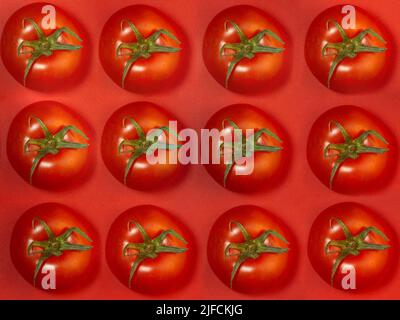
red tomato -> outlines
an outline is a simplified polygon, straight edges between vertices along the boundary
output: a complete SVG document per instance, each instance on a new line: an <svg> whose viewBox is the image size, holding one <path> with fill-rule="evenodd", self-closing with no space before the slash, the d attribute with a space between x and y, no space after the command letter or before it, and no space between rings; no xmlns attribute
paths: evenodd
<svg viewBox="0 0 400 320"><path fill-rule="evenodd" d="M97 243L94 232L89 223L72 209L63 205L55 203L45 203L36 206L25 212L17 221L12 234L10 248L11 258L16 269L28 282L43 290L66 290L79 289L94 277L98 262Z"/></svg>
<svg viewBox="0 0 400 320"><path fill-rule="evenodd" d="M3 62L7 69L17 81L31 89L42 91L47 91L59 89L65 89L75 84L86 71L87 61L85 36L81 26L62 9L47 3L35 3L22 7L10 17L3 30L1 51ZM55 28L51 29L52 13L54 13ZM56 12L48 11L49 6L53 7Z"/></svg>
<svg viewBox="0 0 400 320"><path fill-rule="evenodd" d="M173 159L172 152L176 152L183 143L177 141L173 142L172 138L176 139L177 132L169 132L164 128L169 126L169 121L176 121L172 116L158 106L148 102L137 102L123 106L114 113L107 122L104 129L102 139L102 154L104 162L114 177L131 188L142 190L158 188L163 187L178 180L183 175L184 167L179 162L173 163ZM154 154L155 156L166 159L165 163L149 163L146 153L156 146L161 146ZM156 129L162 129L163 134L158 136L156 140L146 138L150 131ZM177 131L180 131L178 123Z"/></svg>
<svg viewBox="0 0 400 320"><path fill-rule="evenodd" d="M207 251L209 264L219 279L226 285L237 291L245 293L259 293L279 289L289 281L295 270L296 253L295 242L290 231L279 219L260 207L247 205L236 207L222 214L213 225L209 234Z"/></svg>
<svg viewBox="0 0 400 320"><path fill-rule="evenodd" d="M309 165L318 179L333 190L342 193L356 193L367 192L381 188L386 185L394 175L397 160L396 141L389 129L377 118L363 109L353 106L340 106L329 110L320 116L313 125L308 138L307 154Z"/></svg>
<svg viewBox="0 0 400 320"><path fill-rule="evenodd" d="M264 12L252 6L241 5L228 8L219 13L209 24L204 37L203 46L203 59L208 70L215 79L229 90L244 93L262 92L272 88L278 84L283 73L285 61L285 35L281 26Z"/></svg>
<svg viewBox="0 0 400 320"><path fill-rule="evenodd" d="M185 226L163 209L149 205L145 205L132 208L122 213L114 222L109 231L106 244L106 259L111 270L114 274L123 284L136 291L148 294L157 294L174 291L182 287L189 279L193 272L194 262L194 243L191 235Z"/></svg>
<svg viewBox="0 0 400 320"><path fill-rule="evenodd" d="M103 28L100 40L99 55L104 69L114 82L120 86L130 91L142 93L169 88L176 80L180 74L185 51L182 33L174 23L161 12L152 7L144 5L133 5L122 9L112 15Z"/></svg>
<svg viewBox="0 0 400 320"><path fill-rule="evenodd" d="M220 146L227 147L225 153L222 147L220 154L219 164L212 163L213 151L214 147L212 141L210 141L209 162L205 167L209 174L220 184L233 191L242 192L247 192L258 191L271 188L281 181L286 170L288 162L288 143L286 135L281 127L261 110L253 106L245 104L235 104L223 108L213 115L206 125L206 129L218 129L221 133L219 142ZM225 139L231 139L234 143L235 131L237 128L242 129L242 135L245 140L242 145L246 146L246 129L254 130L254 133L247 137L247 143L254 142L254 153L250 149L242 153L243 157L231 162L236 158L233 156L235 148L235 142L233 148L227 144L225 145ZM231 152L232 157L225 159L225 155L228 156L226 152ZM247 163L240 161L247 158ZM236 147L241 145L237 142ZM253 171L250 170L252 166L253 162ZM253 155L255 160L252 162Z"/></svg>
<svg viewBox="0 0 400 320"><path fill-rule="evenodd" d="M63 189L80 183L89 173L92 160L88 148L90 140L87 136L88 132L87 126L79 117L63 104L52 101L43 101L29 105L17 114L9 129L7 141L7 150L8 158L12 166L22 178L37 187L47 189Z"/></svg>
<svg viewBox="0 0 400 320"><path fill-rule="evenodd" d="M342 12L348 6L338 5L324 11L315 18L308 31L305 44L305 55L307 63L315 77L323 84L336 91L347 92L368 91L379 87L384 81L392 66L393 54L393 47L390 36L383 26L376 18L372 18L367 12L358 7L351 6L355 8L353 22L348 11ZM350 23L355 22L353 27Z"/></svg>
<svg viewBox="0 0 400 320"><path fill-rule="evenodd" d="M322 279L336 288L344 290L355 291L369 289L382 285L392 276L397 263L398 249L397 240L393 230L383 219L368 208L360 204L347 202L334 205L323 211L316 219L311 228L308 245L308 256L313 267Z"/></svg>

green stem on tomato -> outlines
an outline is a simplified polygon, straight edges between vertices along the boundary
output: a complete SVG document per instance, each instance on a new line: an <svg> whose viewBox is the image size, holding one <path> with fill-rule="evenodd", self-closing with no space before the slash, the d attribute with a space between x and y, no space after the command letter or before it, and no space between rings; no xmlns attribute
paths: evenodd
<svg viewBox="0 0 400 320"><path fill-rule="evenodd" d="M160 53L174 53L179 52L181 48L166 46L161 45L157 43L160 37L164 36L168 37L174 41L178 44L180 44L178 38L169 31L165 29L159 29L146 38L143 37L143 36L134 24L129 20L122 20L121 25L121 29L123 29L125 24L127 24L136 37L136 42L126 43L122 42L116 49L116 57L125 56L129 56L128 60L125 64L121 84L122 88L124 88L126 78L134 63L140 59L149 59L153 54Z"/></svg>
<svg viewBox="0 0 400 320"><path fill-rule="evenodd" d="M178 149L183 146L179 144L175 144L161 143L159 141L160 136L164 133L172 134L178 138L178 134L165 126L158 128L158 133L152 135L146 136L142 128L137 121L130 117L125 117L123 121L124 128L127 120L132 125L136 132L139 138L133 139L126 139L122 140L118 147L118 153L123 154L130 153L131 155L127 161L125 168L124 177L124 183L126 186L127 182L128 176L131 171L134 164L142 155L148 155L153 153L156 149L169 150L174 150Z"/></svg>
<svg viewBox="0 0 400 320"><path fill-rule="evenodd" d="M330 281L333 287L335 276L340 265L349 255L356 256L360 254L364 250L376 250L381 251L390 248L390 245L382 244L376 244L370 243L365 241L369 233L373 232L379 236L386 241L390 241L385 234L377 228L373 226L368 227L356 235L352 234L347 226L343 221L338 218L333 218L329 221L332 229L333 222L336 222L342 230L345 236L345 240L331 240L325 244L325 255L334 254L338 254L332 267ZM331 246L337 248L336 250L330 250Z"/></svg>
<svg viewBox="0 0 400 320"><path fill-rule="evenodd" d="M225 80L225 87L228 88L229 79L230 79L235 68L243 59L252 59L258 54L274 54L283 52L285 50L283 47L279 48L262 45L260 43L264 38L265 36L269 36L277 41L282 44L285 44L281 38L277 34L272 31L268 29L264 29L259 32L254 36L252 38L248 38L241 29L235 22L231 20L227 20L225 23L225 30L227 30L229 23L234 29L239 36L240 42L238 43L226 43L221 47L220 52L220 56L232 56L232 60L229 64ZM235 53L225 53L228 51L232 51Z"/></svg>
<svg viewBox="0 0 400 320"><path fill-rule="evenodd" d="M384 44L387 42L376 32L372 29L366 29L361 31L358 35L353 38L349 38L342 26L338 22L334 20L327 20L327 29L329 30L330 23L333 23L338 30L342 38L342 42L334 43L326 43L322 49L322 57L334 55L335 57L331 64L328 76L327 86L329 88L331 84L331 80L336 70L342 61L348 58L354 59L358 54L363 53L380 53L385 51L388 49L383 47L371 46L365 45L362 43L365 37L369 35L376 38ZM331 53L332 50L335 53Z"/></svg>
<svg viewBox="0 0 400 320"><path fill-rule="evenodd" d="M235 158L239 155L242 157L248 157L252 155L257 152L277 152L283 149L281 146L270 146L258 143L259 138L263 135L271 137L282 144L282 140L273 132L266 128L261 128L256 132L252 135L248 137L243 137L241 143L221 143L220 150L228 146L232 148L233 161L226 164L226 168L224 174L223 186L226 187L227 181L229 175L232 170L235 163ZM224 129L227 127L226 122L230 126L235 130L242 130L236 123L229 119L224 119L222 123L222 128Z"/></svg>
<svg viewBox="0 0 400 320"><path fill-rule="evenodd" d="M339 144L335 144L329 143L324 149L324 158L332 157L331 151L335 151L334 157L336 157L331 171L329 185L332 190L333 186L334 179L341 165L348 159L356 159L362 154L370 153L371 154L382 154L390 150L386 148L374 147L365 145L366 140L370 135L376 138L387 145L388 143L383 136L374 130L368 130L364 132L354 139L352 139L343 126L339 122L335 121L330 121L329 123L330 129L333 124L337 128L338 128L343 137L345 141Z"/></svg>
<svg viewBox="0 0 400 320"><path fill-rule="evenodd" d="M30 184L32 184L33 176L41 160L49 154L54 155L58 154L62 149L83 149L88 147L88 144L79 143L66 140L65 141L65 137L70 131L82 137L87 140L89 139L81 130L76 127L72 125L68 125L64 127L54 134L50 133L47 127L42 120L35 116L33 116L28 120L31 122L33 118L39 125L44 135L44 138L36 139L29 139L25 142L24 147L24 152L36 152L36 155L32 164L30 172L29 179Z"/></svg>
<svg viewBox="0 0 400 320"><path fill-rule="evenodd" d="M54 54L55 51L75 51L81 49L83 45L73 45L59 42L59 38L64 32L80 42L83 40L73 31L67 27L64 27L57 29L49 35L47 37L44 32L32 18L24 18L23 21L23 28L25 28L26 21L30 23L34 29L38 37L38 40L25 40L20 43L17 48L17 56L28 54L30 55L29 59L24 72L23 84L26 85L26 81L29 74L34 64L40 57L44 56L48 57ZM26 48L30 48L30 50L23 50Z"/></svg>
<svg viewBox="0 0 400 320"><path fill-rule="evenodd" d="M69 240L70 236L74 233L79 235L88 241L92 242L88 235L80 229L76 227L71 227L61 234L57 236L53 232L46 222L37 217L35 217L32 222L32 228L35 229L38 222L46 233L48 237L48 239L40 241L33 241L29 243L27 250L28 255L39 255L39 258L36 264L34 272L33 281L33 285L36 286L36 280L40 270L45 262L50 258L54 256L58 257L63 255L64 251L86 251L91 250L93 246L89 245L85 245L70 243ZM35 248L40 248L40 250L35 250Z"/></svg>
<svg viewBox="0 0 400 320"><path fill-rule="evenodd" d="M284 248L271 246L266 244L266 240L271 236L273 236L277 238L286 244L289 242L280 234L274 230L266 230L261 233L261 235L256 238L252 238L244 226L240 222L236 221L232 221L228 224L231 232L234 224L238 228L244 238L244 242L238 243L230 243L226 246L225 251L225 257L237 257L232 270L230 280L230 286L232 289L234 280L242 264L249 259L257 259L260 255L268 253L281 254L288 252L289 248Z"/></svg>
<svg viewBox="0 0 400 320"><path fill-rule="evenodd" d="M128 230L131 231L132 229L132 224L134 224L136 228L139 232L143 239L143 243L128 243L124 246L123 251L123 256L136 256L136 258L132 264L130 272L128 285L130 289L131 287L133 278L137 270L141 263L147 259L153 259L157 258L160 253L166 253L177 254L186 252L189 249L178 247L165 245L165 241L168 236L172 236L179 240L186 245L187 241L178 233L172 229L165 230L161 232L158 236L152 239L148 234L141 224L136 221L130 221L128 224Z"/></svg>

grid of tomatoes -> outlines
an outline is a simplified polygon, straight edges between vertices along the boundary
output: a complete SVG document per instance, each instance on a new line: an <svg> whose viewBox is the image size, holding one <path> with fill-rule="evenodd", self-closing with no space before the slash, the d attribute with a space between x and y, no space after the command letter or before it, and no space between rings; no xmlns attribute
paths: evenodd
<svg viewBox="0 0 400 320"><path fill-rule="evenodd" d="M260 2L249 3L271 15L285 31L281 31L285 40L274 38L277 41L270 47L279 47L284 41L286 54L282 79L275 79L275 87L268 88L267 92L244 94L241 91L257 91L257 84L250 82L247 89L239 88L242 81L234 71L229 78L225 72L211 73L220 84L207 72L207 55L201 55L204 30L216 14L232 5L220 0L206 9L201 3L191 2L192 13L185 12L179 0L167 4L155 1L152 4L173 19L172 25L161 26L168 31L176 24L181 31L176 38L184 40L187 69L177 72L179 78L166 81L166 87L159 90L149 90L149 83L130 83L132 79L118 77L122 74L103 64L101 28L112 14L125 6L122 3L104 4L101 7L89 1L83 6L72 3L53 3L65 9L83 26L84 32L80 38L91 47L78 72L82 74L78 83L61 82L63 89L41 93L18 86L2 66L1 82L4 83L2 103L7 106L1 110L2 138L7 136L8 130L19 109L19 117L24 118L23 107L42 100L55 100L73 108L87 123L82 124L79 120L61 136L62 144L70 142L68 134L76 139L85 156L87 138L93 158L80 160L89 165L80 171L71 186L61 186L62 191L45 191L59 187L60 170L41 170L51 178L37 179L31 165L7 160L14 147L21 144L19 135L3 143L1 181L2 220L1 239L11 245L11 258L19 268L26 258L13 255L21 242L14 240L23 238L46 220L50 225L51 217L38 219L37 206L25 213L27 219L18 220L23 212L42 202L59 202L81 213L81 217L76 220L73 213L69 226L76 229L60 228L55 223L53 231L57 238L69 233L65 239L71 239L71 234L78 234L79 243L75 243L79 258L85 266L84 275L77 273L79 290L56 296L68 298L143 298L144 296L130 291L117 283L112 271L129 288L128 279L119 276L133 269L117 261L116 250L108 249L111 241L120 244L118 232L127 232L128 236L141 227L149 233L149 239L156 239L163 231L174 231L164 237L179 249L171 263L176 267L169 269L165 267L159 270L182 288L168 292L168 298L347 298L348 294L337 291L321 280L311 266L312 264L325 281L331 280L331 267L335 262L317 257L326 247L319 248L322 229L334 240L342 240L344 234L351 245L372 236L383 253L368 252L377 267L367 271L358 282L361 287L369 287L370 278L382 285L373 291L372 297L396 298L396 155L386 158L386 148L396 146L396 80L395 64L384 70L384 77L378 75L374 85L363 83L369 92L349 94L337 93L320 85L305 64L314 58L303 55L304 42L311 21L331 4L318 5L312 1L276 2L267 8ZM123 169L108 161L104 145L112 145L110 139L104 142L103 126L113 125L111 115L124 105L135 110L140 101L156 103L179 118L187 126L196 128L218 125L211 121L221 122L217 112L227 105L235 105L229 117L236 126L241 121L240 111L253 109L248 104L256 106L266 113L272 122L262 122L263 116L255 116L261 123L259 127L269 129L276 123L276 130L272 130L280 140L266 139L269 144L284 141L285 159L291 160L277 171L277 182L262 170L257 175L272 182L273 188L262 188L263 182L246 181L246 178L235 181L231 174L225 181L225 168L207 168L217 184L199 166L192 166L179 181L173 181L179 173L167 171L165 179L173 182L160 189L148 191L148 179L145 176L136 188L132 178ZM315 174L327 187L320 183L307 165L306 146L310 131L318 136L324 134L311 126L326 111L333 113L337 122L329 125L329 131L336 130L336 135L328 142L337 146L345 134L333 126L345 126L352 139L357 139L357 132L352 132L354 126L343 124L350 111L344 111L344 119L340 119L341 110L327 111L336 105L357 105L371 112L362 111L362 131L373 130L371 139L367 136L359 141L366 142L366 147L384 149L370 181L357 184L357 178L351 178L353 185L346 183L346 172L338 170L333 182L326 177L333 172L325 164L311 166ZM247 276L243 266L232 283L234 260L226 264L217 236L210 238L217 241L215 244L210 240L208 254L211 267L226 286L216 278L206 261L207 234L225 235L234 244L242 243L240 250L248 250L250 241L257 242L263 231L271 231L257 244L277 251L246 261L247 268L257 268L257 264L273 265L275 272L262 268L254 279L251 273ZM9 254L3 252L0 281L8 289L2 290L3 297L52 297L34 289L21 280L11 263ZM374 15L372 27L388 40L388 56L395 51L396 27L385 20L393 19L394 1L387 1L387 6L380 9L354 1ZM145 273L138 279L137 290L143 293L163 291L158 284L165 276L155 279ZM43 138L44 128L38 124L49 114L39 105L37 113L43 112L43 115L24 122L34 123L33 138ZM331 216L323 210L340 202L358 202L360 206L346 203L343 210L350 214ZM58 79L50 79L48 84L28 77L19 81L29 87L31 80L33 89L54 85ZM328 86L339 91L348 91L352 81L345 77L337 86L334 75ZM4 22L14 11L26 4L24 1L5 5L7 8L1 11ZM55 211L62 216L66 207L40 208L40 212ZM228 289L227 286L246 293L262 292L262 296L247 296ZM14 166L26 181L44 189L37 189L25 184L12 168ZM270 149L263 162L279 161ZM315 150L323 141L308 140L308 148ZM146 242L146 235L132 237L132 243ZM31 271L19 270L28 282L32 282ZM122 222L118 229L119 213L133 216ZM169 210L173 216L151 206L137 207L146 203ZM310 263L307 257L307 242L311 228ZM11 236L12 227L17 223L16 230L27 230L24 233ZM167 45L176 46L180 44L167 34ZM361 235L356 232L373 225L376 229ZM305 10L308 15L294 19L296 10ZM95 18L89 14L94 6L102 13ZM246 194L246 183L249 189L256 184L256 193ZM395 254L387 254L387 239L393 240L389 249ZM168 57L185 53L184 50L167 53ZM359 254L348 253L355 264ZM342 232L332 229L332 223L342 227ZM162 284L162 289L172 287L168 281ZM352 297L371 297L367 292ZM334 278L331 285L340 286L339 280ZM56 136L58 132L49 125L49 131ZM292 6L293 12L286 12L283 7ZM137 139L136 136L125 137L127 142ZM12 132L22 131L15 123ZM138 88L134 93L120 89ZM39 240L50 238L48 231ZM118 228L106 238L110 228ZM75 172L62 172L63 178ZM151 223L145 217L157 216ZM241 230L242 236L230 231ZM180 265L187 269L179 274ZM311 225L320 212L325 212ZM297 23L289 22L289 14ZM239 91L239 95L223 88ZM132 119L124 119L128 127ZM166 78L171 70L164 70ZM168 66L174 66L174 61L169 61ZM217 220L221 214L234 207ZM246 232L251 233L246 241ZM71 245L65 240L62 245ZM87 280L88 285L79 285ZM150 268L157 264L150 262ZM117 86L107 76L108 73ZM324 84L318 73L316 76ZM346 83L344 89L339 84ZM58 285L63 286L63 278Z"/></svg>

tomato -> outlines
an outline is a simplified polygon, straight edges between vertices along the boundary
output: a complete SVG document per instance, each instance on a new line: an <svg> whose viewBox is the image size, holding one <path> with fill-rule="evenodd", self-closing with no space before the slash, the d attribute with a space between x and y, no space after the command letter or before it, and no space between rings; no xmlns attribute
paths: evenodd
<svg viewBox="0 0 400 320"><path fill-rule="evenodd" d="M382 285L392 276L397 263L398 249L397 239L391 227L377 214L362 204L348 202L334 205L323 211L316 219L311 227L308 244L308 256L313 267L322 279L336 288L344 290L354 291L370 289Z"/></svg>
<svg viewBox="0 0 400 320"><path fill-rule="evenodd" d="M55 203L43 203L28 210L19 218L13 230L10 247L11 258L15 267L26 281L43 290L74 290L80 288L91 280L97 271L98 253L96 236L92 228L87 221L72 209L66 206Z"/></svg>
<svg viewBox="0 0 400 320"><path fill-rule="evenodd" d="M396 141L389 129L378 119L364 109L354 106L340 106L331 109L324 113L316 120L311 129L308 140L307 151L308 162L312 170L319 180L333 190L342 193L361 193L379 189L388 184L394 173L397 160Z"/></svg>
<svg viewBox="0 0 400 320"><path fill-rule="evenodd" d="M167 129L170 121L176 121L172 116L158 106L148 102L136 102L124 106L117 110L109 119L104 127L102 139L102 154L104 162L114 177L132 189L145 190L163 187L179 180L184 171L184 166L177 161L174 163L172 153L176 153L182 145L176 137L179 130L179 124L175 131L173 128ZM148 157L149 153L161 160L157 163L150 162ZM159 132L154 137L150 134L153 129L159 129ZM154 148L158 149L154 152L150 152Z"/></svg>
<svg viewBox="0 0 400 320"><path fill-rule="evenodd" d="M184 225L166 211L158 207L150 205L143 205L129 209L121 214L113 223L109 231L106 244L106 259L111 270L122 283L135 291L148 294L159 294L174 291L186 284L193 272L195 254L194 243L191 235Z"/></svg>
<svg viewBox="0 0 400 320"><path fill-rule="evenodd" d="M219 83L230 90L242 93L264 92L273 88L280 82L285 69L285 40L286 36L281 26L264 12L257 8L245 5L231 7L220 12L209 24L203 40L203 59L208 70Z"/></svg>
<svg viewBox="0 0 400 320"><path fill-rule="evenodd" d="M207 252L209 264L216 275L224 284L237 291L245 293L260 293L278 289L288 283L294 272L297 253L295 241L291 233L282 221L267 211L257 206L246 205L233 208L221 215L213 225L209 234Z"/></svg>
<svg viewBox="0 0 400 320"><path fill-rule="evenodd" d="M221 185L233 191L240 192L251 192L269 189L278 184L282 179L287 167L288 161L288 141L286 135L281 127L261 110L253 106L245 104L235 104L223 108L212 116L206 125L206 130L218 129L220 132L219 148L215 148L214 142L210 141L209 160L205 167L209 174ZM235 141L235 130L242 134L244 141ZM220 149L220 157L218 163L213 163L213 158ZM246 130L253 130L255 132L246 137ZM233 149L231 143L227 142L229 139L233 141ZM238 150L237 148L241 149L242 145L246 150ZM250 148L245 148L247 144ZM236 157L237 150L239 153Z"/></svg>
<svg viewBox="0 0 400 320"><path fill-rule="evenodd" d="M182 33L172 20L156 9L146 5L133 5L120 10L110 17L103 28L100 39L99 54L101 63L105 71L116 84L130 91L142 93L152 92L171 87L181 74L185 51Z"/></svg>
<svg viewBox="0 0 400 320"><path fill-rule="evenodd" d="M88 65L85 35L80 25L62 9L47 3L34 3L23 7L13 14L8 20L3 31L1 43L1 53L4 64L13 77L20 83L29 88L41 91L48 91L68 88L74 85L84 74ZM51 25L54 18L54 27Z"/></svg>
<svg viewBox="0 0 400 320"><path fill-rule="evenodd" d="M358 7L337 5L326 10L317 16L310 26L306 37L305 48L305 58L310 69L316 78L324 85L334 90L342 92L355 92L372 90L382 85L393 65L393 45L386 29L376 18L371 17L369 13Z"/></svg>
<svg viewBox="0 0 400 320"><path fill-rule="evenodd" d="M65 189L83 181L90 171L92 159L88 149L90 140L87 135L89 131L86 124L72 111L63 104L52 101L42 101L30 105L19 112L14 119L9 129L7 140L7 155L12 166L23 179L37 187L47 189Z"/></svg>

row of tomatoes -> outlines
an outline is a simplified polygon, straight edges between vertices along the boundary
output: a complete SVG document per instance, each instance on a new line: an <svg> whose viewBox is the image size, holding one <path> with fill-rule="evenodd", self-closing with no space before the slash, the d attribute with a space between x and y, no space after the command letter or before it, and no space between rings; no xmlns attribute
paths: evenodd
<svg viewBox="0 0 400 320"><path fill-rule="evenodd" d="M104 126L101 142L101 152L105 164L114 177L129 187L138 190L149 190L172 184L181 179L189 163L202 163L214 180L227 189L238 192L254 192L273 188L284 179L292 153L289 137L279 123L258 108L247 104L236 104L222 108L210 118L199 136L193 129L183 128L174 116L151 102L135 102L122 107L113 113ZM326 186L340 193L361 193L379 189L389 183L396 170L397 156L396 140L388 127L375 116L360 107L352 106L339 106L326 111L314 123L310 131L307 146L307 158L312 171ZM93 135L87 124L74 112L58 102L42 101L27 106L18 113L10 125L7 140L7 153L10 163L22 178L35 186L50 190L75 187L85 179L93 168Z"/></svg>
<svg viewBox="0 0 400 320"><path fill-rule="evenodd" d="M251 205L245 205L233 208L222 214L214 223L209 233L207 250L208 262L217 277L228 287L241 293L265 293L280 289L290 282L296 272L298 256L301 251L295 237L283 221L263 208ZM148 294L159 294L177 290L187 284L196 267L197 249L193 235L182 223L163 209L150 205L142 205L127 210L116 218L109 230L105 245L106 260L111 271L123 284L135 291ZM334 205L323 211L315 220L310 230L308 244L308 256L312 266L324 281L335 288L348 291L360 291L378 287L390 280L396 269L398 253L398 243L392 227L372 210L360 204L347 202ZM100 248L97 234L88 222L71 208L55 203L44 203L29 209L18 219L12 234L10 252L13 263L22 276L35 287L48 291L76 290L83 287L94 278L97 270Z"/></svg>
<svg viewBox="0 0 400 320"><path fill-rule="evenodd" d="M309 28L305 42L305 58L313 74L326 86L336 91L349 92L374 89L384 83L394 65L393 41L384 26L362 9L351 5L340 5L328 9L318 15ZM121 87L134 92L152 92L168 88L180 78L188 61L188 42L178 26L157 9L143 5L135 5L124 8L112 15L103 28L99 44L99 57L106 73ZM203 57L206 67L214 78L227 89L243 93L266 92L280 84L289 67L290 42L288 35L280 24L260 9L249 6L234 6L222 11L210 22L204 36L203 47ZM46 91L65 88L74 84L81 78L89 64L87 36L81 26L63 10L46 3L36 3L21 8L10 17L3 30L1 52L4 65L17 81L32 89Z"/></svg>

